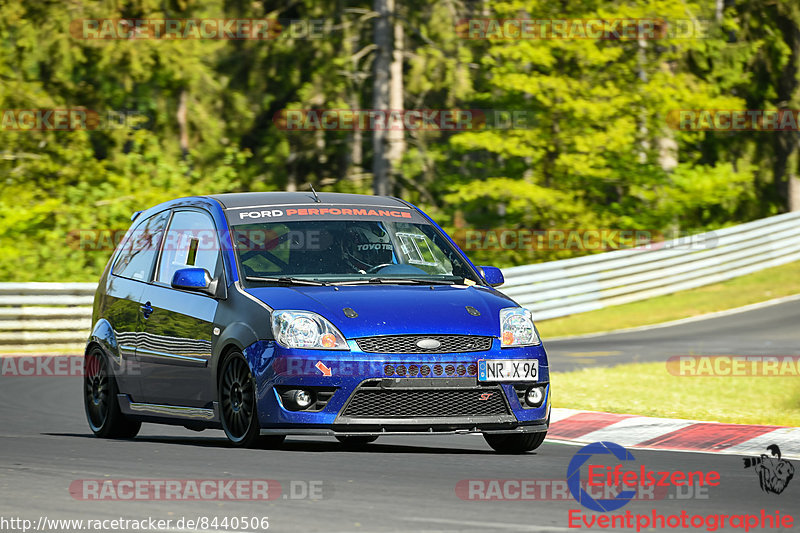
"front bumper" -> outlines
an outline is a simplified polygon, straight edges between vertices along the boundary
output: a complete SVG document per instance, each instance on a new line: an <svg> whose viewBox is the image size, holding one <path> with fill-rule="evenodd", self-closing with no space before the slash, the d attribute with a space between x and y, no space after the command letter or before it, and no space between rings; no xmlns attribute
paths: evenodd
<svg viewBox="0 0 800 533"><path fill-rule="evenodd" d="M547 431L550 410L549 370L543 346L500 349L497 340L489 351L454 354L386 354L364 353L351 341L351 351L289 350L268 341L260 341L244 350L256 380L259 418L262 433L346 436L351 435L489 433L522 433ZM479 383L476 374L477 360L490 358L539 360L539 384L546 387L545 399L539 407L524 406L515 387L521 383ZM287 388L303 388L326 391L325 400L312 411L288 409L282 402L278 391ZM401 378L397 371L401 368L405 371Z"/></svg>
<svg viewBox="0 0 800 533"><path fill-rule="evenodd" d="M427 429L423 426L402 429L383 427L379 430L373 429L358 431L351 427L336 426L328 428L324 427L298 427L294 426L282 428L262 428L260 432L263 435L277 434L288 435L329 436L333 437L362 436L373 436L418 435L422 434L431 435L476 434L518 434L544 432L548 431L548 423L544 422L539 424L518 425L514 427L494 429L484 426L467 427L452 429Z"/></svg>

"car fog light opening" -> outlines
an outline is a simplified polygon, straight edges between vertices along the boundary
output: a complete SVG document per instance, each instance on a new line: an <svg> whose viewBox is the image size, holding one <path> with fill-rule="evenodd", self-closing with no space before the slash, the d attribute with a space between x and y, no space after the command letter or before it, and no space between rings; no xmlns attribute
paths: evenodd
<svg viewBox="0 0 800 533"><path fill-rule="evenodd" d="M310 407L314 402L314 397L313 392L302 389L292 389L281 393L281 398L285 407L291 410L304 410Z"/></svg>
<svg viewBox="0 0 800 533"><path fill-rule="evenodd" d="M304 390L298 390L294 392L293 399L297 406L304 409L310 406L312 402L312 398L311 394Z"/></svg>
<svg viewBox="0 0 800 533"><path fill-rule="evenodd" d="M541 405L544 399L545 395L543 387L536 386L528 389L525 395L525 400L528 405L533 407L537 407Z"/></svg>

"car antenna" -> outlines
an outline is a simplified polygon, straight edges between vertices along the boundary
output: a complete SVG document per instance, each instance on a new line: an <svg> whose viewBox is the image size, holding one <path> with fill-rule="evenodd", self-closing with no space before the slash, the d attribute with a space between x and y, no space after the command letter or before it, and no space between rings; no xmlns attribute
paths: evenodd
<svg viewBox="0 0 800 533"><path fill-rule="evenodd" d="M315 202L317 203L321 203L321 201L317 194L312 184L309 184L311 190L314 196Z"/></svg>

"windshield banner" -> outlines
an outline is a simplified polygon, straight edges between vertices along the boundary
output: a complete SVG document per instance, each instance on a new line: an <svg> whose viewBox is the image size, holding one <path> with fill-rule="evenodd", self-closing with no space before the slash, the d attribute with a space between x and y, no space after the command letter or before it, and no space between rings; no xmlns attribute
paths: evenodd
<svg viewBox="0 0 800 533"><path fill-rule="evenodd" d="M231 225L258 223L262 222L328 220L389 220L420 223L429 223L426 219L415 210L404 206L358 205L333 205L323 204L313 207L306 204L297 205L265 206L256 206L227 209L228 219Z"/></svg>

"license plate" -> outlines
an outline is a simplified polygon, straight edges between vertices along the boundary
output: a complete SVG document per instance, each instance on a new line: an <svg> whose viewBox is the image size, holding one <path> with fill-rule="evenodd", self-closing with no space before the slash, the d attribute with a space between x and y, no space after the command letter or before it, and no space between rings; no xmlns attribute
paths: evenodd
<svg viewBox="0 0 800 533"><path fill-rule="evenodd" d="M538 381L538 360L534 359L532 360L478 360L478 381Z"/></svg>

